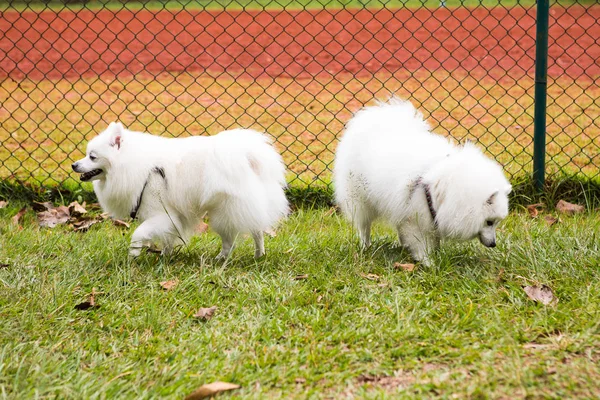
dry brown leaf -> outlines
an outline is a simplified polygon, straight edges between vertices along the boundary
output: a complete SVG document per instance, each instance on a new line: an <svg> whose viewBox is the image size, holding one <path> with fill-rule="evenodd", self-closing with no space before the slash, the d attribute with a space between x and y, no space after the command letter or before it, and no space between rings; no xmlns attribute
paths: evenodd
<svg viewBox="0 0 600 400"><path fill-rule="evenodd" d="M165 290L168 291L174 289L179 284L179 280L177 279L173 279L175 280L169 280L160 282L160 286Z"/></svg>
<svg viewBox="0 0 600 400"><path fill-rule="evenodd" d="M297 378L295 380L296 385L297 384L302 384L306 383L306 379L301 377Z"/></svg>
<svg viewBox="0 0 600 400"><path fill-rule="evenodd" d="M130 228L130 224L121 220L117 219L115 219L111 221L113 221L113 225L117 226L118 227L123 227L127 229L128 229Z"/></svg>
<svg viewBox="0 0 600 400"><path fill-rule="evenodd" d="M528 211L530 216L534 218L537 217L539 212L538 209L542 209L544 206L544 204L543 203L535 203L537 204L533 204L529 205L526 207Z"/></svg>
<svg viewBox="0 0 600 400"><path fill-rule="evenodd" d="M403 263L395 262L394 264L394 268L397 269L401 269L408 272L412 272L415 268L415 264L409 263Z"/></svg>
<svg viewBox="0 0 600 400"><path fill-rule="evenodd" d="M74 231L79 232L84 232L88 230L91 226L102 221L99 219L85 219L72 223L71 225L74 229Z"/></svg>
<svg viewBox="0 0 600 400"><path fill-rule="evenodd" d="M202 221L196 226L196 232L200 234L207 232L209 227L208 224Z"/></svg>
<svg viewBox="0 0 600 400"><path fill-rule="evenodd" d="M544 219L548 226L552 226L553 225L560 220L551 215L546 215L544 218Z"/></svg>
<svg viewBox="0 0 600 400"><path fill-rule="evenodd" d="M200 308L194 315L195 318L198 318L206 321L211 319L213 316L217 308L216 306L211 306L213 307L205 308Z"/></svg>
<svg viewBox="0 0 600 400"><path fill-rule="evenodd" d="M303 275L298 275L293 278L295 280L303 280L308 278L310 276L307 274L301 274Z"/></svg>
<svg viewBox="0 0 600 400"><path fill-rule="evenodd" d="M9 266L9 264L7 263L0 263L0 269L8 268Z"/></svg>
<svg viewBox="0 0 600 400"><path fill-rule="evenodd" d="M66 223L70 218L70 212L68 207L64 206L58 206L60 207L53 208L46 211L40 212L37 214L39 226L42 227L54 228L57 225Z"/></svg>
<svg viewBox="0 0 600 400"><path fill-rule="evenodd" d="M376 281L380 279L380 276L379 276L375 274L370 273L368 274L360 273L360 276L364 278L369 280Z"/></svg>
<svg viewBox="0 0 600 400"><path fill-rule="evenodd" d="M101 292L96 292L96 288L93 288L92 291L89 296L88 300L78 304L74 307L77 310L86 310L92 308L97 308L98 306L96 305L95 296Z"/></svg>
<svg viewBox="0 0 600 400"><path fill-rule="evenodd" d="M13 225L19 225L20 220L27 210L26 207L23 207L16 215L12 217L11 221Z"/></svg>
<svg viewBox="0 0 600 400"><path fill-rule="evenodd" d="M9 201L2 201L4 200L0 201L0 209L5 208L7 206L8 202Z"/></svg>
<svg viewBox="0 0 600 400"><path fill-rule="evenodd" d="M525 286L523 289L529 298L535 301L540 302L545 305L555 304L558 303L558 299L554 295L551 288L546 285L540 286Z"/></svg>
<svg viewBox="0 0 600 400"><path fill-rule="evenodd" d="M241 386L236 384L225 382L216 381L212 383L203 385L192 393L186 396L184 400L195 400L202 399L214 396L222 392L237 389Z"/></svg>
<svg viewBox="0 0 600 400"><path fill-rule="evenodd" d="M586 208L584 206L570 203L563 200L561 200L557 203L556 207L557 211L562 212L560 213L570 214L570 215L583 212Z"/></svg>
<svg viewBox="0 0 600 400"><path fill-rule="evenodd" d="M83 206L76 201L74 201L67 206L73 216L81 215L87 213L87 211L85 208L85 201Z"/></svg>

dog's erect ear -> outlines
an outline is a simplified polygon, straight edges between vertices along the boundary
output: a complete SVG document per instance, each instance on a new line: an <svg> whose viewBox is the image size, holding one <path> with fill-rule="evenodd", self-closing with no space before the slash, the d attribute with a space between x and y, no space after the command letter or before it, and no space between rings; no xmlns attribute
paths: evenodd
<svg viewBox="0 0 600 400"><path fill-rule="evenodd" d="M487 199L486 203L490 205L493 204L496 198L500 191L498 190L497 190Z"/></svg>
<svg viewBox="0 0 600 400"><path fill-rule="evenodd" d="M119 149L120 149L122 142L122 134L124 129L121 123L117 122L118 123L111 123L108 128L111 128L111 136L110 145L114 147L115 146Z"/></svg>

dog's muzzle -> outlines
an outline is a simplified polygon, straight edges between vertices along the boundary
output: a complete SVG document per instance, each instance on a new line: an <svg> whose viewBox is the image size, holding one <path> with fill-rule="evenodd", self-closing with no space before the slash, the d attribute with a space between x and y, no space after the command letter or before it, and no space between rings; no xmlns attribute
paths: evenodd
<svg viewBox="0 0 600 400"><path fill-rule="evenodd" d="M94 177L102 173L103 171L100 169L95 169L81 174L80 176L80 180L83 181L88 181Z"/></svg>
<svg viewBox="0 0 600 400"><path fill-rule="evenodd" d="M479 234L479 239L481 243L485 246L489 248L493 248L496 247L496 243L495 239L490 240L492 241L487 241L480 235Z"/></svg>
<svg viewBox="0 0 600 400"><path fill-rule="evenodd" d="M81 173L81 171L78 162L76 162L72 164L72 168L75 172L80 173L82 174L80 176L80 180L83 181L88 181L94 177L102 173L104 171L100 169L95 169L90 171Z"/></svg>

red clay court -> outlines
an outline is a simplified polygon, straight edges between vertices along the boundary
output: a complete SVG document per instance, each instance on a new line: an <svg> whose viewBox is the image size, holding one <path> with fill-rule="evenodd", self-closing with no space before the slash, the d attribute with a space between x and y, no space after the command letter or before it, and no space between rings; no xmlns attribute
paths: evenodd
<svg viewBox="0 0 600 400"><path fill-rule="evenodd" d="M476 76L480 72L496 78L533 73L535 50L535 8L460 9L340 10L258 12L158 11L103 11L21 12L8 11L0 14L0 77L43 79L75 78L105 74L122 76L144 72L155 74L165 71L200 71L244 73L251 77L265 76L298 78L342 73L359 74L402 70L468 70ZM594 61L600 59L600 6L553 7L551 11L549 75L554 76L565 74L575 78L600 76L600 66Z"/></svg>

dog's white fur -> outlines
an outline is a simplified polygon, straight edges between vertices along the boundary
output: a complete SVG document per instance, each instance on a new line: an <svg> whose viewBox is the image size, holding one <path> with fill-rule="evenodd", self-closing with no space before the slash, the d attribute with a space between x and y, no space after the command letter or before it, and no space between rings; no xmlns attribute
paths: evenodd
<svg viewBox="0 0 600 400"><path fill-rule="evenodd" d="M169 252L175 244L184 244L207 213L211 228L223 238L220 258L228 258L238 233L251 233L255 242L255 257L264 255L263 232L271 228L288 213L288 203L284 193L285 181L285 168L280 155L276 152L266 135L247 129L229 130L214 136L178 138L166 138L127 130L119 123L111 123L106 130L89 142L85 158L73 164L73 169L81 174L99 169L102 173L87 179L93 180L94 189L102 208L116 218L127 218L136 206L140 194L146 185L137 216L141 223L132 235L130 254L138 257L142 247L156 243L162 246L164 252Z"/></svg>
<svg viewBox="0 0 600 400"><path fill-rule="evenodd" d="M495 246L495 227L508 215L508 198L511 188L499 164L487 158L474 145L468 144L458 147L450 143L446 138L432 133L428 124L410 102L392 98L389 102L361 110L348 122L345 133L338 146L335 157L334 178L336 200L342 211L356 226L363 246L370 246L371 223L380 216L396 227L401 244L407 246L416 260L430 263L429 253L439 245L440 239L468 240L478 236L483 244L489 247ZM426 198L424 185L428 185L434 209L437 213L435 226Z"/></svg>

